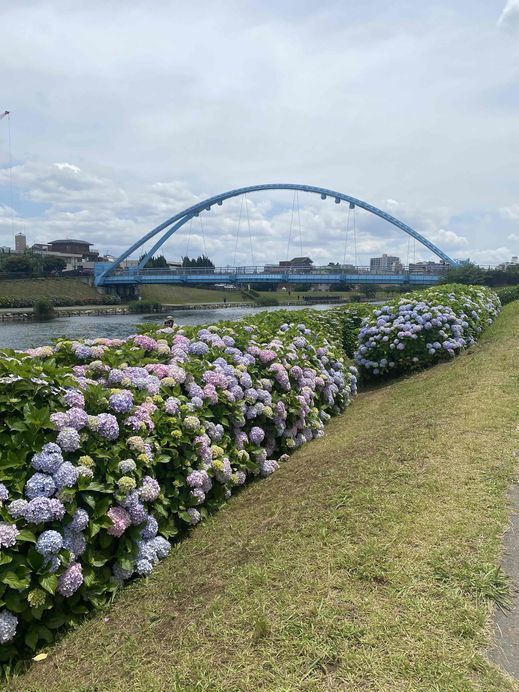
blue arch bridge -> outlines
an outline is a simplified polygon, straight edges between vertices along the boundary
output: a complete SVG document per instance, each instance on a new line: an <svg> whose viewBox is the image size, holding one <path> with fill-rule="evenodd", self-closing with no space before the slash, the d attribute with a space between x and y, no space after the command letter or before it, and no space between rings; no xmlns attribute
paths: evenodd
<svg viewBox="0 0 519 692"><path fill-rule="evenodd" d="M287 190L317 194L322 199L333 198L336 204L347 202L351 211L359 208L381 218L415 239L450 267L459 264L426 238L402 221L368 203L340 192L310 185L277 183L250 186L236 189L216 195L200 202L178 213L151 230L124 252L113 262L95 264L95 286L129 287L141 284L212 284L216 283L237 284L283 283L336 284L342 283L359 284L371 283L376 284L429 284L437 282L442 276L438 274L415 274L405 270L399 273L379 271L375 273L364 268L349 265L329 267L265 266L158 269L146 269L146 264L169 238L191 220L216 205L221 207L225 200L254 192L272 190ZM137 266L124 267L125 260L151 239L156 240Z"/></svg>

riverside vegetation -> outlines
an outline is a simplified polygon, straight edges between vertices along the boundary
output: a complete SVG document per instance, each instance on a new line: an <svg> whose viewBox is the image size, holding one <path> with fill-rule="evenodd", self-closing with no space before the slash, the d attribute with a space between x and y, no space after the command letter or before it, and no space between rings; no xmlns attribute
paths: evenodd
<svg viewBox="0 0 519 692"><path fill-rule="evenodd" d="M475 339L499 312L499 301L489 289L448 286L406 296L380 308L361 306L329 310L324 314L312 311L261 313L241 323L226 323L210 328L158 329L123 340L98 339L87 343L65 341L20 353L7 350L0 363L3 428L0 436L2 521L0 525L2 602L0 613L0 651L7 671L16 659L52 641L59 628L75 624L91 610L103 607L132 575L147 575L170 550L170 541L220 507L247 480L271 475L293 450L323 435L325 421L344 410L356 388L356 370L346 359L356 341L355 359L365 375L382 377L452 358ZM365 346L379 349L369 361L360 350ZM396 349L398 356L393 370L388 362ZM448 344L430 352L435 341Z"/></svg>

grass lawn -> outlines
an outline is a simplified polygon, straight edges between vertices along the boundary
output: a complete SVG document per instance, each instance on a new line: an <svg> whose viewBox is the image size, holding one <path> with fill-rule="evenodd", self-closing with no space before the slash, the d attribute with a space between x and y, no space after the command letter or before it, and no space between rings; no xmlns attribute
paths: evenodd
<svg viewBox="0 0 519 692"><path fill-rule="evenodd" d="M59 297L77 299L98 298L101 304L101 298L93 286L88 285L75 278L37 278L35 279L21 279L0 281L0 297L19 298L46 298Z"/></svg>
<svg viewBox="0 0 519 692"><path fill-rule="evenodd" d="M224 302L224 298L229 302L243 302L247 300L239 290L232 291L192 288L183 286L165 285L143 285L141 288L142 299L146 301L157 302L165 304L188 304Z"/></svg>
<svg viewBox="0 0 519 692"><path fill-rule="evenodd" d="M487 662L483 652L488 643L488 619L493 602L506 596L506 583L498 568L501 537L507 522L506 492L516 470L519 381L518 357L519 301L505 307L503 314L470 352L449 363L361 394L345 415L328 424L326 437L303 447L269 479L248 486L217 515L194 530L150 576L127 587L109 610L88 620L49 651L49 657L15 680L10 690L147 690L199 691L386 690L515 690L517 685Z"/></svg>

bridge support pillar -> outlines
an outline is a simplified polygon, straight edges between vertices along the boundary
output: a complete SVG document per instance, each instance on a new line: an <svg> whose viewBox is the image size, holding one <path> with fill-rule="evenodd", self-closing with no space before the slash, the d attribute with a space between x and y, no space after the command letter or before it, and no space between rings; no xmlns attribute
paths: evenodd
<svg viewBox="0 0 519 692"><path fill-rule="evenodd" d="M133 301L138 299L140 295L140 288L139 284L130 284L126 285L118 285L115 287L115 291L122 301Z"/></svg>

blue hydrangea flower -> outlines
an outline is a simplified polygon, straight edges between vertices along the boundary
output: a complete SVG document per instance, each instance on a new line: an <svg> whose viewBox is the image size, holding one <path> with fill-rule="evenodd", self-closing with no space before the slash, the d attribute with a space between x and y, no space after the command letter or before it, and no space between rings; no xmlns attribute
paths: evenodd
<svg viewBox="0 0 519 692"><path fill-rule="evenodd" d="M71 522L69 526L72 530L77 531L83 531L87 528L89 521L89 516L87 512L83 508L78 508L74 514Z"/></svg>
<svg viewBox="0 0 519 692"><path fill-rule="evenodd" d="M143 576L147 576L152 572L153 568L152 563L145 559L139 559L135 565L136 571L139 575Z"/></svg>
<svg viewBox="0 0 519 692"><path fill-rule="evenodd" d="M150 515L147 520L144 528L142 529L140 534L142 539L149 540L155 538L157 534L158 530L158 522L154 517Z"/></svg>
<svg viewBox="0 0 519 692"><path fill-rule="evenodd" d="M65 507L60 501L54 498L37 497L29 501L22 511L23 518L29 523L37 524L62 519L65 513ZM10 510L12 507L13 503L11 503Z"/></svg>
<svg viewBox="0 0 519 692"><path fill-rule="evenodd" d="M26 482L25 491L26 496L31 500L37 497L50 497L56 492L56 485L52 477L52 476L42 473L37 472Z"/></svg>
<svg viewBox="0 0 519 692"><path fill-rule="evenodd" d="M54 481L57 488L61 490L66 487L72 487L76 484L79 474L78 469L69 462L64 462L59 468L57 472L54 475Z"/></svg>
<svg viewBox="0 0 519 692"><path fill-rule="evenodd" d="M9 493L7 487L2 483L0 483L0 503L1 503L7 500L9 496Z"/></svg>
<svg viewBox="0 0 519 692"><path fill-rule="evenodd" d="M53 443L49 443L43 447L41 452L34 454L31 460L31 465L35 470L50 474L54 474L63 462L63 458L61 448L57 445Z"/></svg>
<svg viewBox="0 0 519 692"><path fill-rule="evenodd" d="M55 555L63 548L63 536L58 532L54 530L48 530L41 533L36 542L36 549L42 556L48 557Z"/></svg>
<svg viewBox="0 0 519 692"><path fill-rule="evenodd" d="M118 467L119 472L124 475L131 473L136 470L136 462L132 459L127 459L119 462Z"/></svg>
<svg viewBox="0 0 519 692"><path fill-rule="evenodd" d="M11 640L15 637L18 620L16 616L7 610L0 610L0 644L4 644Z"/></svg>

